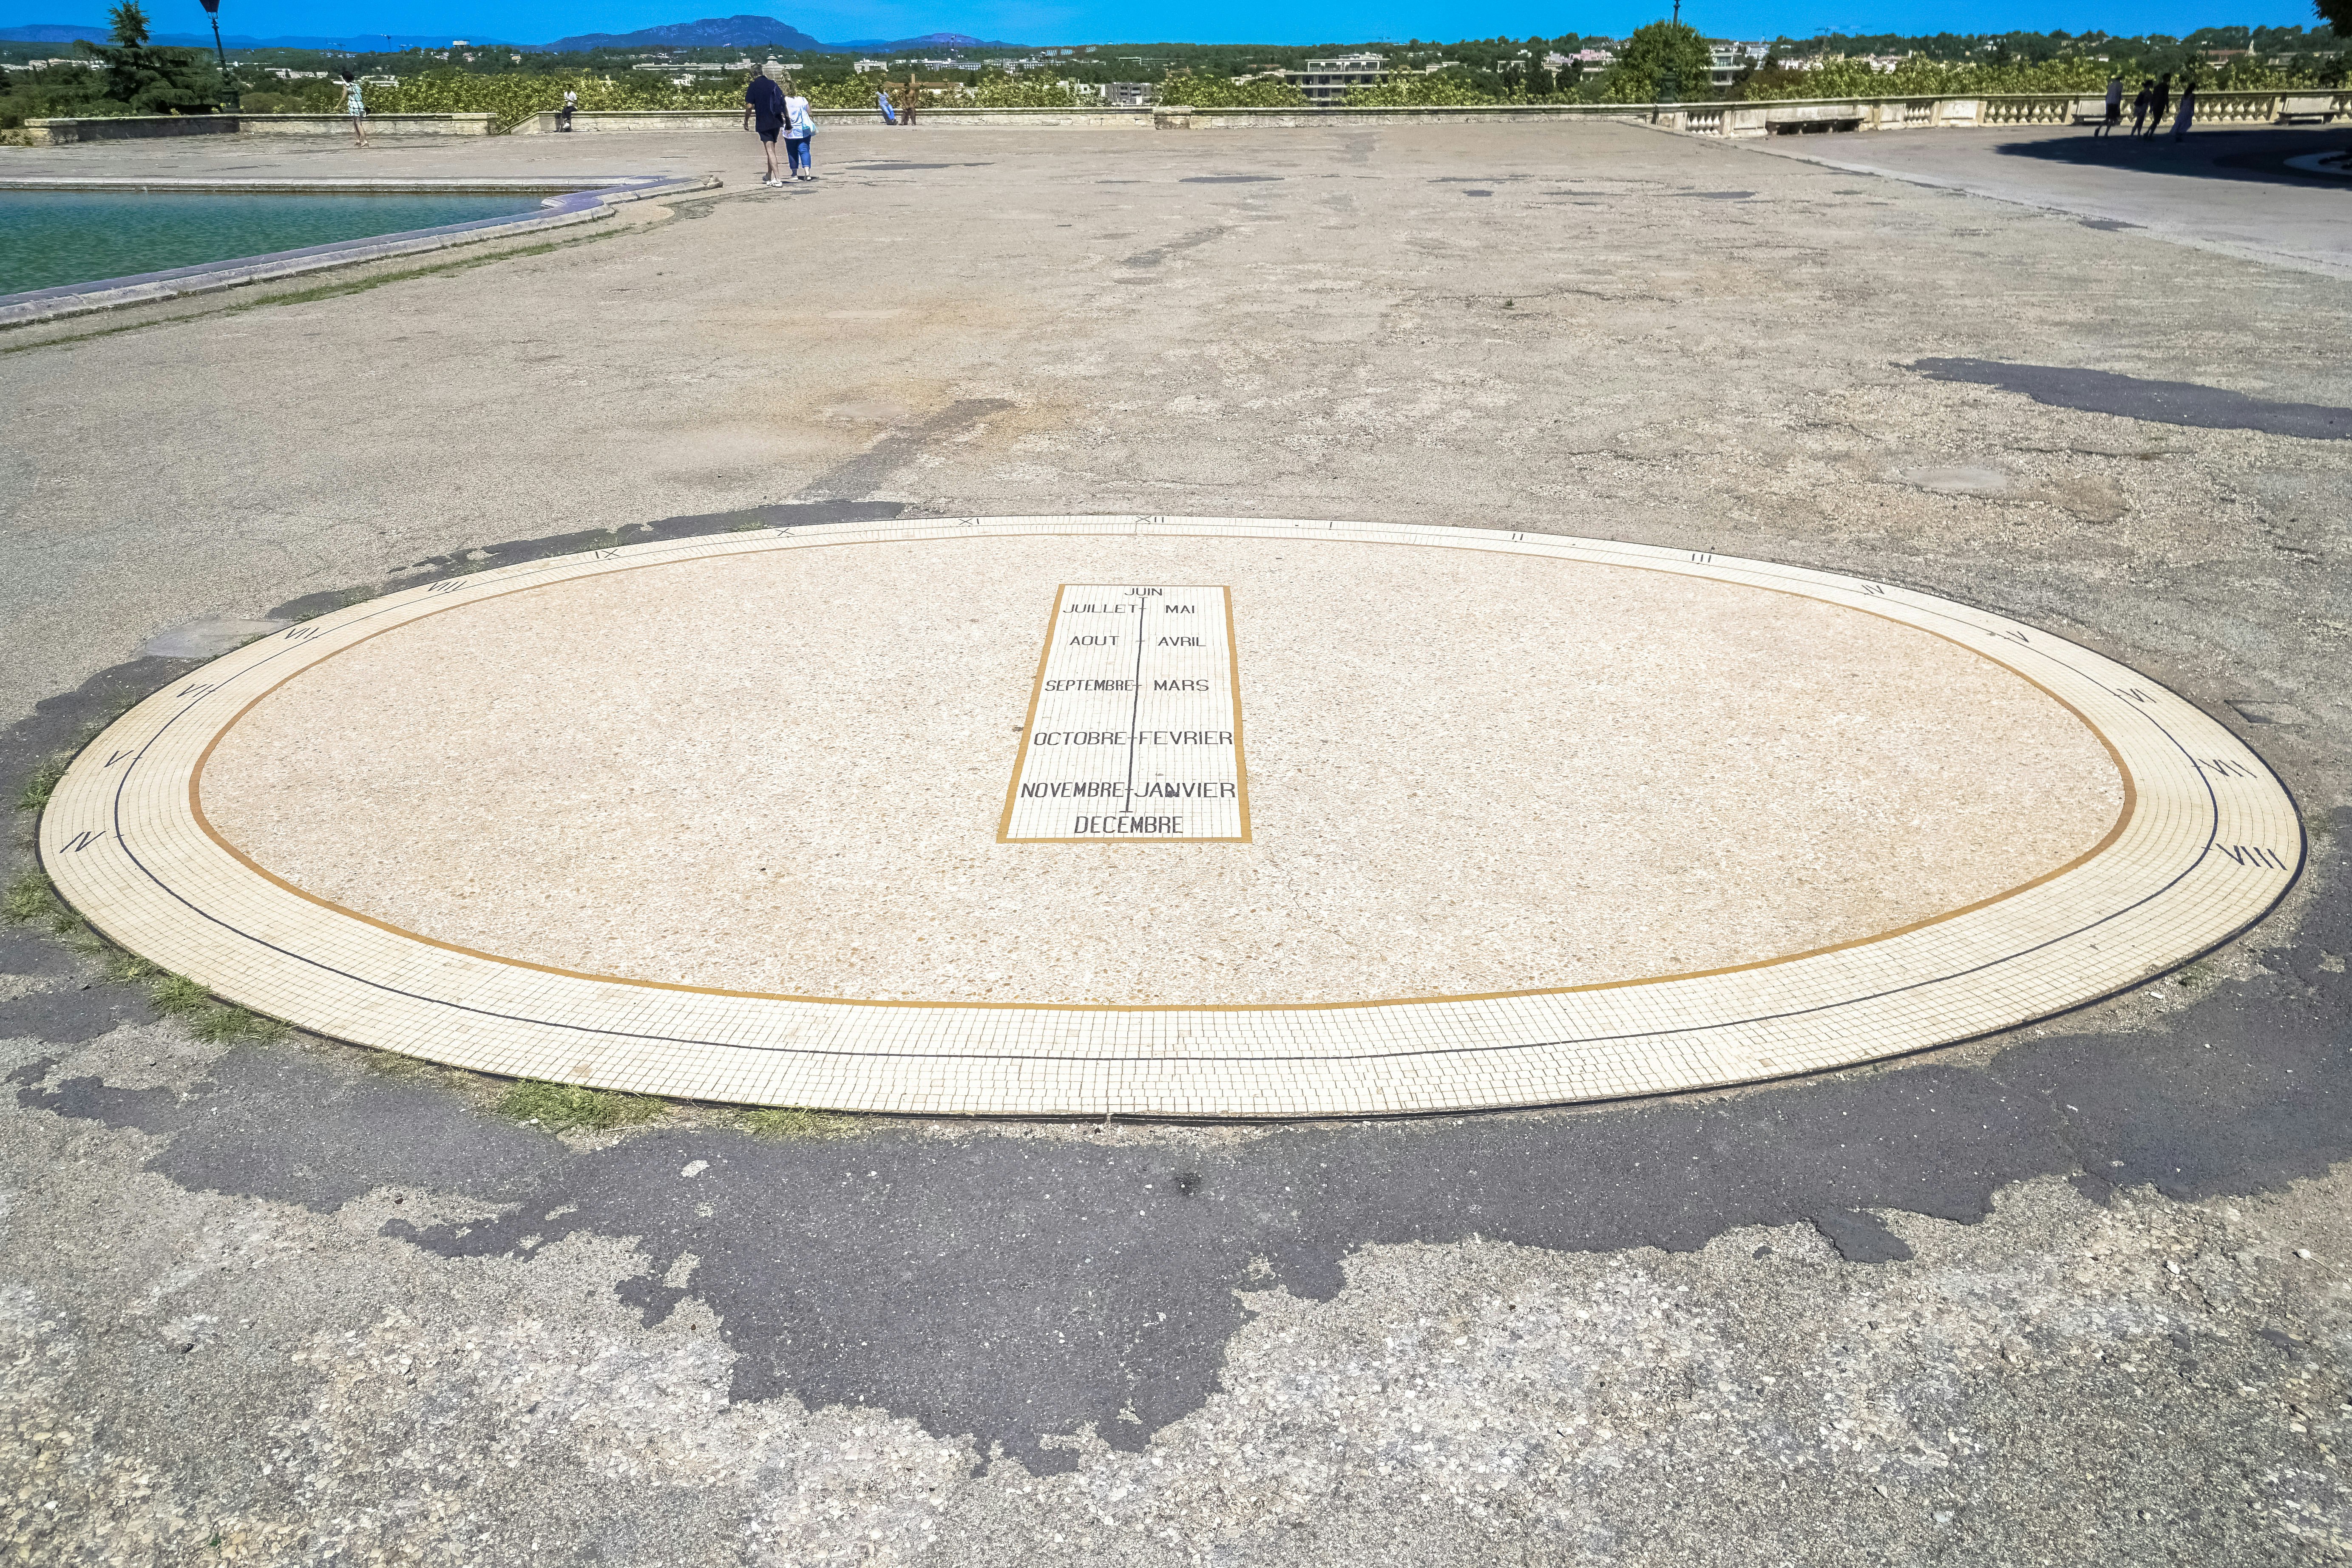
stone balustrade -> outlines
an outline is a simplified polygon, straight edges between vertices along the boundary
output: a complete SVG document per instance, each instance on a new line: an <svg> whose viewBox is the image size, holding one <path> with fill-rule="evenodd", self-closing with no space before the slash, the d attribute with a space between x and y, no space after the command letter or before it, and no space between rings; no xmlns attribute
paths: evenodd
<svg viewBox="0 0 2352 1568"><path fill-rule="evenodd" d="M25 141L34 146L56 146L106 141L226 134L309 137L352 135L350 118L341 114L213 114L26 120ZM389 136L484 136L495 133L495 117L488 113L387 114L366 116L370 133Z"/></svg>
<svg viewBox="0 0 2352 1568"><path fill-rule="evenodd" d="M1695 134L1740 138L1826 132L2079 124L2104 117L2104 94L2071 93L1751 100L1663 104L1508 104L1441 107L1156 108L1036 108L920 107L917 124L1054 127L1097 126L1167 130L1594 120L1633 121ZM349 135L349 121L341 114L177 116L28 120L26 139L37 145L145 137L235 133L287 136ZM2352 115L2352 90L2200 91L2193 118L2198 125L2327 122ZM740 110L579 110L572 119L575 132L726 132L741 129ZM389 136L494 134L494 116L474 113L369 116L370 132ZM819 124L879 124L876 110L814 110ZM556 112L541 112L511 128L514 134L551 134L560 130Z"/></svg>

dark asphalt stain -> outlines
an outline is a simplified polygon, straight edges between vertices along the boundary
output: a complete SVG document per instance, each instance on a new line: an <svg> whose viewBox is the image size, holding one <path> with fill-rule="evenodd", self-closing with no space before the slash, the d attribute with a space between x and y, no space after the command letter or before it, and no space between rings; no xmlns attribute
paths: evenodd
<svg viewBox="0 0 2352 1568"><path fill-rule="evenodd" d="M2086 217L2079 220L2081 226L2091 229L2107 232L2116 232L2137 229L2142 226L2117 219L2100 217Z"/></svg>
<svg viewBox="0 0 2352 1568"><path fill-rule="evenodd" d="M685 516L609 530L588 530L485 545L424 559L382 584L304 595L269 610L260 618L300 621L398 589L410 588L442 578L604 548L774 527L803 527L857 521L887 521L906 511L903 502L821 501L813 503L777 503L721 513ZM96 677L76 693L39 705L37 716L57 705L47 730L86 721L100 706L90 699L118 690L131 693L132 700L205 660L150 660L117 667ZM16 769L31 765L19 750L27 743L38 744L32 760L48 754L55 745L18 732L27 726L21 724L0 737L0 787L13 790ZM157 667L151 679L144 668Z"/></svg>
<svg viewBox="0 0 2352 1568"><path fill-rule="evenodd" d="M1478 197L1491 197L1494 193L1489 189L1473 188L1465 190L1461 193L1466 196Z"/></svg>
<svg viewBox="0 0 2352 1568"><path fill-rule="evenodd" d="M1975 1222L2003 1186L2037 1174L2065 1175L2092 1198L2145 1183L2179 1200L2273 1189L2352 1156L2352 911L2344 896L2350 809L2313 839L2315 898L2292 946L2258 949L2259 968L2125 1034L2018 1035L1981 1066L1942 1055L1729 1093L1539 1112L1280 1127L1221 1144L1181 1146L886 1125L841 1141L766 1142L720 1128L661 1128L586 1152L478 1110L452 1094L293 1044L232 1049L187 1093L55 1076L57 1051L11 1074L19 1110L138 1130L160 1141L145 1167L186 1188L331 1210L381 1187L443 1193L503 1212L468 1224L388 1225L385 1231L442 1257L516 1258L572 1235L635 1239L647 1263L618 1290L653 1322L690 1296L710 1309L735 1355L734 1398L868 1405L1004 1450L1038 1472L1071 1468L1078 1455L1038 1439L1089 1426L1126 1450L1209 1399L1251 1290L1328 1300L1363 1247L1483 1239L1554 1250L1695 1249L1730 1227L1811 1223L1848 1258L1900 1266L1905 1246L1870 1210ZM12 795L27 768L194 662L147 658L102 673L0 736L0 789ZM632 540L896 514L899 508L843 505L721 514L629 531ZM79 967L53 944L16 935L0 940L0 970L55 979ZM492 563L590 549L610 536L573 534L487 548ZM100 1033L137 991L99 981L85 1023ZM27 1034L24 1023L56 990L0 1004L0 1038ZM482 563L450 556L418 563L401 584ZM352 596L310 595L272 614L318 613Z"/></svg>
<svg viewBox="0 0 2352 1568"><path fill-rule="evenodd" d="M72 975L79 971L70 952L58 943L31 935L0 928L0 974L46 977Z"/></svg>
<svg viewBox="0 0 2352 1568"><path fill-rule="evenodd" d="M1212 242L1226 232L1225 226L1216 226L1197 230L1157 247L1122 258L1118 265L1135 268L1157 267L1171 257Z"/></svg>
<svg viewBox="0 0 2352 1568"><path fill-rule="evenodd" d="M1268 183L1279 181L1282 177L1260 174L1236 174L1231 175L1199 176L1183 177L1179 183L1196 184L1218 184Z"/></svg>
<svg viewBox="0 0 2352 1568"><path fill-rule="evenodd" d="M1907 1260L1914 1257L1913 1250L1872 1213L1853 1209L1832 1209L1811 1217L1814 1226L1846 1261L1869 1264Z"/></svg>
<svg viewBox="0 0 2352 1568"><path fill-rule="evenodd" d="M1720 191L1687 192L1678 194L1691 199L1714 200L1745 200L1752 197L1756 193L1751 190L1722 190Z"/></svg>
<svg viewBox="0 0 2352 1568"><path fill-rule="evenodd" d="M845 165L845 167L863 172L892 172L934 170L959 168L978 168L992 166L990 163L866 162Z"/></svg>
<svg viewBox="0 0 2352 1568"><path fill-rule="evenodd" d="M28 1037L48 1043L71 1043L90 1039L123 1025L153 1023L158 1016L143 993L128 987L91 984L85 990L69 985L37 991L0 1005L0 1026L9 1037Z"/></svg>
<svg viewBox="0 0 2352 1568"><path fill-rule="evenodd" d="M961 398L914 427L889 432L866 451L810 481L804 492L820 498L866 493L880 487L891 474L920 454L929 445L957 434L993 414L1013 406L1009 400L995 398Z"/></svg>
<svg viewBox="0 0 2352 1568"><path fill-rule="evenodd" d="M1937 380L1984 384L2023 395L2046 405L2170 425L2217 429L2243 429L2312 439L2352 438L2352 408L2312 404L2276 402L2199 384L2146 379L2093 369L2034 365L1959 358L1927 358L1907 367Z"/></svg>

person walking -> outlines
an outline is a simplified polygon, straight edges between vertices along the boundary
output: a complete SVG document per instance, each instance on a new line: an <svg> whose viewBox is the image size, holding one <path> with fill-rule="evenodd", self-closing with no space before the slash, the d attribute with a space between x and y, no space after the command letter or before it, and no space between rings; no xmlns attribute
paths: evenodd
<svg viewBox="0 0 2352 1568"><path fill-rule="evenodd" d="M2120 123L2123 84L2123 79L2118 75L2111 77L2106 88L2105 105L2105 118L2094 133L2095 137L2106 135L2113 132Z"/></svg>
<svg viewBox="0 0 2352 1568"><path fill-rule="evenodd" d="M2134 121L2131 135L2136 138L2141 135L2153 100L2155 85L2153 79L2144 79L2142 86L2135 97L2133 103Z"/></svg>
<svg viewBox="0 0 2352 1568"><path fill-rule="evenodd" d="M2185 82L2173 129L2173 140L2177 142L2183 140L2190 128L2195 110L2196 85L2193 79Z"/></svg>
<svg viewBox="0 0 2352 1568"><path fill-rule="evenodd" d="M354 130L357 145L363 147L367 145L364 123L366 114L362 86L350 70L342 71L341 89L345 101L345 110Z"/></svg>
<svg viewBox="0 0 2352 1568"><path fill-rule="evenodd" d="M2151 105L2149 123L2147 135L2151 139L2160 132L2171 103L2171 73L2168 72L2162 75L2157 83Z"/></svg>
<svg viewBox="0 0 2352 1568"><path fill-rule="evenodd" d="M815 126L807 99L795 93L786 97L786 146L792 176L795 180L814 180L812 146Z"/></svg>
<svg viewBox="0 0 2352 1568"><path fill-rule="evenodd" d="M761 141L766 167L761 184L764 186L778 186L785 183L779 171L777 142L788 120L785 95L779 82L783 73L780 65L771 60L749 81L744 97L746 126L755 128Z"/></svg>

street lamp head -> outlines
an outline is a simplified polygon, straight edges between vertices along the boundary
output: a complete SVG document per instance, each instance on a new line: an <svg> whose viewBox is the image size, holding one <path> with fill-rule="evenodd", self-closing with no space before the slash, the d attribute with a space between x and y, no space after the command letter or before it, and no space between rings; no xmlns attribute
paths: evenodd
<svg viewBox="0 0 2352 1568"><path fill-rule="evenodd" d="M199 0L204 9L208 15L216 16L219 5L219 0Z"/></svg>

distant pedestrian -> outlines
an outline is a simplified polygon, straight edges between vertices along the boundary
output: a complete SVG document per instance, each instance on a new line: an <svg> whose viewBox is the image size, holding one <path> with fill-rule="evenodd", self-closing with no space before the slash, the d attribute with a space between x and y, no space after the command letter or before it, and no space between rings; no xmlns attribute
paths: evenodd
<svg viewBox="0 0 2352 1568"><path fill-rule="evenodd" d="M877 90L877 105L887 125L896 126L898 122L897 112L886 87Z"/></svg>
<svg viewBox="0 0 2352 1568"><path fill-rule="evenodd" d="M2142 132L2154 96L2155 83L2153 79L2146 79L2133 101L2134 119L2131 135L2137 138Z"/></svg>
<svg viewBox="0 0 2352 1568"><path fill-rule="evenodd" d="M363 147L367 144L364 123L366 114L362 86L352 72L347 70L341 73L342 79L341 89L345 101L345 110L355 133L357 144Z"/></svg>
<svg viewBox="0 0 2352 1568"><path fill-rule="evenodd" d="M574 129L572 121L577 110L578 97L576 90L568 89L564 92L562 103L558 111L558 132L570 132Z"/></svg>
<svg viewBox="0 0 2352 1568"><path fill-rule="evenodd" d="M2173 139L2177 142L2184 139L2193 121L2195 107L2196 86L2193 79L2184 84L2173 130Z"/></svg>
<svg viewBox="0 0 2352 1568"><path fill-rule="evenodd" d="M2095 132L2095 137L2109 134L2120 123L2123 87L2123 79L2119 76L2112 76L2106 87L2104 121Z"/></svg>
<svg viewBox="0 0 2352 1568"><path fill-rule="evenodd" d="M755 128L761 141L766 167L762 186L776 186L785 183L779 171L777 142L787 122L786 98L780 82L783 73L780 65L771 60L749 83L744 96L746 125Z"/></svg>
<svg viewBox="0 0 2352 1568"><path fill-rule="evenodd" d="M2151 104L2149 123L2147 134L2151 139L2160 132L2171 104L2171 73L2166 72L2158 81Z"/></svg>
<svg viewBox="0 0 2352 1568"><path fill-rule="evenodd" d="M812 146L815 126L806 97L793 94L785 99L787 124L785 138L792 175L794 180L814 180Z"/></svg>

